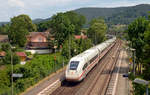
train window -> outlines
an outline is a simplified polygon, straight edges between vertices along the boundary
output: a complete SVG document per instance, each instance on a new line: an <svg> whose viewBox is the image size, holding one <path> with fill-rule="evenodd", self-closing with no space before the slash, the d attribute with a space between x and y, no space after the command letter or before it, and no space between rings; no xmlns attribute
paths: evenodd
<svg viewBox="0 0 150 95"><path fill-rule="evenodd" d="M80 61L71 61L70 64L70 70L76 70L78 66L79 62Z"/></svg>
<svg viewBox="0 0 150 95"><path fill-rule="evenodd" d="M90 60L90 63L92 63L98 56L98 54Z"/></svg>
<svg viewBox="0 0 150 95"><path fill-rule="evenodd" d="M83 66L83 70L85 70L85 68L89 65L87 63Z"/></svg>

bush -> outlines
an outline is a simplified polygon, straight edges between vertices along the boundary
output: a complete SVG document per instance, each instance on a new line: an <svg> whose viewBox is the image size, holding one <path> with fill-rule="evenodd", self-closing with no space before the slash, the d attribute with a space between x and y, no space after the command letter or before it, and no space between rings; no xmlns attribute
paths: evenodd
<svg viewBox="0 0 150 95"><path fill-rule="evenodd" d="M79 40L72 39L70 42L70 54L71 56L70 57L72 57L88 49L92 46L92 43L90 39L77 39ZM66 56L64 57L69 58L69 47L68 44L69 46L69 41L66 41L62 49L61 55Z"/></svg>
<svg viewBox="0 0 150 95"><path fill-rule="evenodd" d="M10 44L9 43L5 43L1 45L2 50L6 52L8 52L11 48Z"/></svg>
<svg viewBox="0 0 150 95"><path fill-rule="evenodd" d="M134 95L144 95L144 94L146 91L146 86L139 84L133 83L134 91Z"/></svg>
<svg viewBox="0 0 150 95"><path fill-rule="evenodd" d="M4 64L2 59L0 59L0 66Z"/></svg>
<svg viewBox="0 0 150 95"><path fill-rule="evenodd" d="M8 70L0 70L0 95L10 95L8 93L11 91L9 87L10 87L10 77L7 71Z"/></svg>
<svg viewBox="0 0 150 95"><path fill-rule="evenodd" d="M131 73L130 72L129 77L130 80L134 80L135 78L133 73Z"/></svg>
<svg viewBox="0 0 150 95"><path fill-rule="evenodd" d="M7 52L6 55L2 60L3 63L6 64L11 64L11 52ZM16 54L12 53L13 62L14 66L15 64L19 64L20 63L20 59Z"/></svg>
<svg viewBox="0 0 150 95"><path fill-rule="evenodd" d="M21 48L17 47L15 50L18 52L24 52L25 50Z"/></svg>
<svg viewBox="0 0 150 95"><path fill-rule="evenodd" d="M25 52L27 56L33 55L31 53L31 52Z"/></svg>
<svg viewBox="0 0 150 95"><path fill-rule="evenodd" d="M18 64L14 65L14 73L19 73L23 74L23 77L21 78L14 78L14 91L15 95L16 95L28 88L32 85L33 85L39 81L40 80L47 76L56 70L60 69L61 67L62 69L63 63L62 65L63 61L63 56L60 55L60 53L54 53L56 54L52 54L48 55L49 54L43 55L35 55L37 56L33 58L33 59L29 61L24 65L22 65ZM9 64L7 70L4 71L8 71L6 73L2 72L2 74L0 71L0 95L8 95L11 93L11 89L10 89L10 93L8 89L10 88L11 88L11 83L10 85L11 79L10 80L11 72L11 67ZM68 61L68 60L64 58L64 61L66 65ZM54 57L55 55L56 57L56 62L55 64ZM3 88L8 88L7 90L3 90ZM2 89L2 93L1 91ZM7 94L6 93L7 91Z"/></svg>
<svg viewBox="0 0 150 95"><path fill-rule="evenodd" d="M33 57L37 57L38 54L36 52L33 56Z"/></svg>

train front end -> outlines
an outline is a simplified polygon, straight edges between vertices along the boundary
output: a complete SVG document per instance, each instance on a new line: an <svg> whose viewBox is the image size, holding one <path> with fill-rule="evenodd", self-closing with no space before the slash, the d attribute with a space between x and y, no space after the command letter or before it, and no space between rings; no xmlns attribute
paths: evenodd
<svg viewBox="0 0 150 95"><path fill-rule="evenodd" d="M66 69L65 76L66 80L69 81L75 82L80 81L83 79L81 78L80 77L80 72L81 74L80 70L79 65L80 67L80 61L71 60L68 65Z"/></svg>

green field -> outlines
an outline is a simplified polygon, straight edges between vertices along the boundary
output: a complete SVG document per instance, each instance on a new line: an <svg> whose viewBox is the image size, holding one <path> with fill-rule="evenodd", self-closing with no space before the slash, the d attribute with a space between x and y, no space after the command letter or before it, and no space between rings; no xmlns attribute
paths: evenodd
<svg viewBox="0 0 150 95"><path fill-rule="evenodd" d="M63 67L63 59L64 61L64 65L68 64L67 63L67 60L63 58L60 54L61 53L57 53L53 54L49 54L39 55L35 54L32 60L30 60L24 65L19 65L21 64L14 65L14 73L22 73L23 75L23 77L21 78L14 78L14 93L17 94L24 91L26 89L35 84L42 79L47 76L59 69ZM10 95L11 89L11 82L10 77L11 73L11 69L10 66L12 65L6 65L5 68L5 70L0 70L0 95ZM54 60L54 56L56 56L56 60Z"/></svg>

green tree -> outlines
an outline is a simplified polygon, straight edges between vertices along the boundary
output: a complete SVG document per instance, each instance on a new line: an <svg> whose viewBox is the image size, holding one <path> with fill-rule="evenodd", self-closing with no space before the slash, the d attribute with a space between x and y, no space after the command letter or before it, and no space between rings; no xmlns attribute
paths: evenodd
<svg viewBox="0 0 150 95"><path fill-rule="evenodd" d="M108 29L109 34L115 35L121 38L122 37L125 35L125 30L127 30L127 25L111 25L113 26L109 27L109 31Z"/></svg>
<svg viewBox="0 0 150 95"><path fill-rule="evenodd" d="M50 28L50 20L43 22L37 24L37 30L42 32L45 31Z"/></svg>
<svg viewBox="0 0 150 95"><path fill-rule="evenodd" d="M128 30L126 31L128 31L129 39L131 42L131 47L135 49L136 49L136 63L138 64L143 63L143 55L144 41L144 32L145 32L147 28L148 22L146 19L147 18L141 17L138 18L134 21L128 26ZM140 66L139 69L140 71Z"/></svg>
<svg viewBox="0 0 150 95"><path fill-rule="evenodd" d="M88 30L87 34L90 39L91 39L94 44L96 44L100 43L106 39L105 36L107 29L107 25L106 25L104 20L100 18L98 19L93 19L90 24L90 28Z"/></svg>
<svg viewBox="0 0 150 95"><path fill-rule="evenodd" d="M150 68L149 70L150 64L150 57L149 59L150 55L150 21L149 24L145 33L144 34L144 43L145 41L144 50L144 59L143 57L144 61L144 69L145 67L144 72L144 79L149 80L150 80L150 76L149 78L150 74Z"/></svg>
<svg viewBox="0 0 150 95"><path fill-rule="evenodd" d="M76 49L77 54L78 54L90 48L91 46L92 48L92 41L91 40L87 38L88 39L79 39L75 40L75 41L77 45L77 51Z"/></svg>
<svg viewBox="0 0 150 95"><path fill-rule="evenodd" d="M11 47L9 43L3 43L1 46L2 50L6 52L10 50L11 48Z"/></svg>
<svg viewBox="0 0 150 95"><path fill-rule="evenodd" d="M58 47L63 44L66 39L69 39L69 36L73 34L74 33L74 29L75 29L74 25L72 24L71 23L67 16L62 13L58 13L58 14L53 16L51 22L51 26L52 30L51 34L54 36L56 41L57 41L58 45Z"/></svg>
<svg viewBox="0 0 150 95"><path fill-rule="evenodd" d="M84 51L90 48L91 46L92 48L92 43L90 39L83 39L82 42L81 46L82 46ZM80 46L80 45L79 44L79 46Z"/></svg>
<svg viewBox="0 0 150 95"><path fill-rule="evenodd" d="M140 76L140 77L144 78L146 80L150 80L150 68L149 70L150 62L149 56L150 54L150 21L148 20L144 17L139 17L128 26L128 36L130 37L128 37L131 42L131 47L136 49L136 64L137 62L139 69L137 69L141 71L141 67L140 65L141 63L144 68L143 72L141 75L139 72ZM144 92L145 86L136 84L134 84L135 92L136 95L144 95Z"/></svg>
<svg viewBox="0 0 150 95"><path fill-rule="evenodd" d="M2 25L0 28L0 34L6 34L7 35L8 34L10 25L8 24L4 24L6 25Z"/></svg>
<svg viewBox="0 0 150 95"><path fill-rule="evenodd" d="M70 57L72 57L88 49L92 46L92 43L90 39L75 39L73 36L70 42L70 50L71 54L70 52L71 56ZM63 46L61 54L67 58L69 58L69 42L68 40L64 42L66 43L63 45Z"/></svg>
<svg viewBox="0 0 150 95"><path fill-rule="evenodd" d="M69 19L72 25L73 24L75 27L75 34L80 34L81 33L81 29L86 22L86 18L82 15L76 13L72 11L69 11L65 13L65 14Z"/></svg>
<svg viewBox="0 0 150 95"><path fill-rule="evenodd" d="M11 56L12 54L12 59L13 57L12 62L13 60L13 65L21 63L20 62L20 60L19 56L18 56L14 53L10 54L12 53L11 52L7 52L6 55L2 60L4 64L11 64Z"/></svg>
<svg viewBox="0 0 150 95"><path fill-rule="evenodd" d="M134 83L133 86L135 90L134 93L134 95L146 95L144 94L145 92L146 87L144 85L140 84L138 84Z"/></svg>
<svg viewBox="0 0 150 95"><path fill-rule="evenodd" d="M10 30L10 31L8 36L11 43L12 44L17 45L21 47L23 47L25 44L27 40L26 37L29 33L30 32L36 31L36 27L35 24L32 23L32 21L29 16L25 15L20 15L16 17L14 17L11 19Z"/></svg>
<svg viewBox="0 0 150 95"><path fill-rule="evenodd" d="M63 46L61 54L67 58L68 58L70 57L68 56L72 57L78 53L77 50L77 45L74 38L72 36L69 43L69 40L66 40ZM69 51L71 51L70 52L70 56L69 54ZM69 45L70 46L70 50L69 49Z"/></svg>
<svg viewBox="0 0 150 95"><path fill-rule="evenodd" d="M0 70L0 95L5 95L1 93L8 93L9 92L5 92L9 89L10 83L10 79L9 81L10 77L7 72L6 70ZM5 94L7 95L9 94ZM6 89L7 89L7 90L6 91Z"/></svg>

